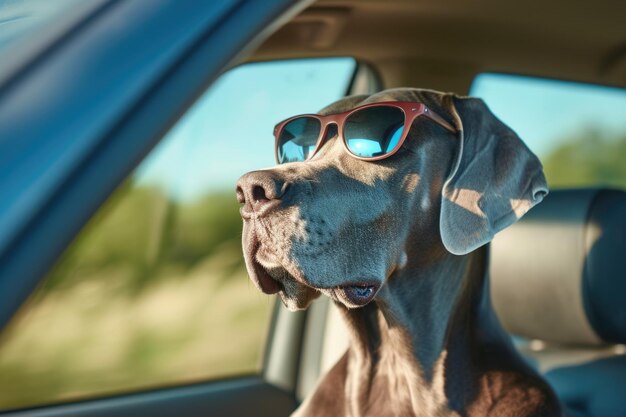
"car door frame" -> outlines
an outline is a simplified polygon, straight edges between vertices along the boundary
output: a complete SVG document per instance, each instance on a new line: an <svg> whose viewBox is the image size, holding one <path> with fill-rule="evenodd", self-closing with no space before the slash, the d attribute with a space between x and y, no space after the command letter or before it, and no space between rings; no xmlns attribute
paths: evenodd
<svg viewBox="0 0 626 417"><path fill-rule="evenodd" d="M0 165L6 174L0 180L0 291L0 330L5 326L71 240L97 209L204 90L225 70L241 59L271 33L307 5L310 1L282 0L228 0L217 2L194 0L107 0L65 29L51 41L20 53L20 63L0 69ZM2 415L29 416L87 415L94 416L151 414L156 415L248 415L265 416L286 415L297 406L293 393L268 383L262 375L146 391L72 403L1 412Z"/></svg>
<svg viewBox="0 0 626 417"><path fill-rule="evenodd" d="M157 0L148 3L141 0L111 0L76 24L42 53L25 60L21 68L11 68L11 74L0 74L0 165L7 174L0 179L0 271L0 329L6 324L65 247L108 196L217 76L261 42L270 33L308 3L291 0L226 0L219 2L206 2L195 0ZM147 50L133 51L131 60L127 49L149 44Z"/></svg>

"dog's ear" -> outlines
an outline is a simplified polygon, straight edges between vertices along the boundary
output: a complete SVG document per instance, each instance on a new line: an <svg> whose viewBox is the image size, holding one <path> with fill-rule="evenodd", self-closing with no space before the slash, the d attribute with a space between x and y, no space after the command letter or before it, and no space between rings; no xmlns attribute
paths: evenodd
<svg viewBox="0 0 626 417"><path fill-rule="evenodd" d="M481 99L467 97L447 96L445 100L458 128L460 141L452 167L443 188L440 223L440 231L443 243L449 252L459 255L468 253L490 241L496 233L515 222L548 193L547 186L540 161L527 147L513 130L500 121L489 109Z"/></svg>

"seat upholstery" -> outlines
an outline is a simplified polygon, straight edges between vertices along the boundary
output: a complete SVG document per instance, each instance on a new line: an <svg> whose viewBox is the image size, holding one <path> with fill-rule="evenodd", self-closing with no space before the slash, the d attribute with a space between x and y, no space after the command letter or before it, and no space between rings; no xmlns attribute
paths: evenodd
<svg viewBox="0 0 626 417"><path fill-rule="evenodd" d="M546 373L545 377L556 390L561 400L572 410L578 411L581 415L603 417L626 417L626 401L624 397L626 390L626 355L620 355L608 358L600 359L579 365L557 368Z"/></svg>
<svg viewBox="0 0 626 417"><path fill-rule="evenodd" d="M511 333L528 338L560 343L583 345L599 345L603 343L626 343L626 244L626 193L622 191L601 189L553 191L541 204L531 211L518 223L497 235L492 244L490 268L492 299L494 307L503 325Z"/></svg>

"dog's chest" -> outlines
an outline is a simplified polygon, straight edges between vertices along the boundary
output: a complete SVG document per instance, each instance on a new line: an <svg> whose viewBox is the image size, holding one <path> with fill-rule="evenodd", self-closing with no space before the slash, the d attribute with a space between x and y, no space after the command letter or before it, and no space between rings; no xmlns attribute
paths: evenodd
<svg viewBox="0 0 626 417"><path fill-rule="evenodd" d="M433 379L429 382L425 381L416 365L396 355L381 353L380 361L366 363L348 352L324 378L315 391L302 405L293 416L297 417L320 416L371 417L403 417L407 416L424 417L460 417L449 409L443 391L442 370L434 373Z"/></svg>
<svg viewBox="0 0 626 417"><path fill-rule="evenodd" d="M436 363L432 373L432 378L427 380L412 355L400 349L383 349L380 353L380 359L374 366L373 372L374 376L369 382L366 377L361 381L356 381L359 376L358 371L351 372L348 376L348 380L360 385L362 391L359 396L358 404L367 404L367 408L362 408L352 415L357 416L404 416L427 417L458 417L458 414L449 409L444 391L444 380L443 363L445 359L445 352Z"/></svg>

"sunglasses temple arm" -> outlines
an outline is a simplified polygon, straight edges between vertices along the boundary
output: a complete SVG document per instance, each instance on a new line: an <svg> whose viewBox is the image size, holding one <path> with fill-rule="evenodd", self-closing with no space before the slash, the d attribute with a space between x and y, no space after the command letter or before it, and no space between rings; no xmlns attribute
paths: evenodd
<svg viewBox="0 0 626 417"><path fill-rule="evenodd" d="M424 114L440 125L448 130L453 133L457 133L457 129L455 128L444 119L437 114L431 110L425 107Z"/></svg>

